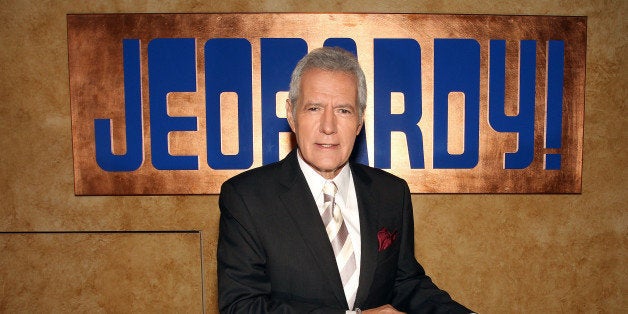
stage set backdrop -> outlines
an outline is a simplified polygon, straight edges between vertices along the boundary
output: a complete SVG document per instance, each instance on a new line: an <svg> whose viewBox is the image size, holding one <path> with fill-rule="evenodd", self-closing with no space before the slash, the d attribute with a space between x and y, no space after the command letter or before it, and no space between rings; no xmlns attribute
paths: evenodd
<svg viewBox="0 0 628 314"><path fill-rule="evenodd" d="M398 174L408 182L412 192L432 192L579 193L581 186L586 43L586 18L580 17L384 14L110 14L106 15L68 15L68 40L76 194L82 195L97 194L162 194L219 193L221 182L243 170L280 160L293 146L284 108L292 69L310 49L321 46L340 46L356 54L365 71L369 93L365 126L353 154L354 160Z"/></svg>
<svg viewBox="0 0 628 314"><path fill-rule="evenodd" d="M219 213L217 194L223 181L242 171L281 159L294 145L285 118L284 106L290 72L299 58L318 46L340 46L356 54L367 76L368 102L364 132L359 136L353 159L402 176L411 186L415 226L415 255L435 282L462 303L480 313L621 313L627 310L628 264L625 253L628 236L626 181L626 47L628 1L339 1L327 3L323 1L62 1L7 0L0 11L0 69L0 152L0 313L54 312L217 313L216 251ZM319 13L348 11L381 13Z"/></svg>

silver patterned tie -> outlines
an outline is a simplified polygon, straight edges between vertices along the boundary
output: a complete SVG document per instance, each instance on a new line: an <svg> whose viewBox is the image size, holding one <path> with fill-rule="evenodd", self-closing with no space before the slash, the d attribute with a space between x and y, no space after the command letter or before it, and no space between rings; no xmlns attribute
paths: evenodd
<svg viewBox="0 0 628 314"><path fill-rule="evenodd" d="M350 308L352 308L355 301L355 296L357 291L358 277L353 275L356 273L356 262L355 255L346 225L344 221L339 207L335 201L335 197L337 190L336 184L332 181L327 181L323 187L324 201L324 210L322 214L322 219L324 224L333 249L346 297Z"/></svg>

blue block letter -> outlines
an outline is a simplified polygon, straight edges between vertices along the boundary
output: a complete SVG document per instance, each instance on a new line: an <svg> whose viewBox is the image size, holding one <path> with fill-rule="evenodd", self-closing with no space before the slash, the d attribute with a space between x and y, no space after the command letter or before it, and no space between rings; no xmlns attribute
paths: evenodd
<svg viewBox="0 0 628 314"><path fill-rule="evenodd" d="M369 164L368 155L367 145L366 140L366 127L363 125L361 132L357 136L353 150L350 159L355 162L361 163L367 165ZM357 48L356 44L354 40L350 38L329 38L325 40L323 45L326 47L339 47L344 49L352 53L357 56Z"/></svg>
<svg viewBox="0 0 628 314"><path fill-rule="evenodd" d="M248 40L241 38L217 38L208 40L205 45L206 100L207 140L207 153L208 165L214 169L247 169L252 165L253 160L252 81L252 63L251 46ZM226 155L221 152L221 145L220 96L222 92L235 92L238 96L238 153L234 155Z"/></svg>
<svg viewBox="0 0 628 314"><path fill-rule="evenodd" d="M173 117L168 115L167 104L167 95L171 92L196 92L196 81L195 38L158 38L150 42L148 48L150 116L151 142L152 162L157 170L198 170L198 156L174 156L169 153L169 144L168 137L170 132L177 131L197 131L197 117Z"/></svg>
<svg viewBox="0 0 628 314"><path fill-rule="evenodd" d="M143 145L141 91L140 44L140 40L126 39L123 42L124 89L125 111L126 139L126 153L122 155L114 155L112 152L111 119L95 119L94 123L95 135L96 161L101 168L106 171L133 171L139 168L143 161Z"/></svg>
<svg viewBox="0 0 628 314"><path fill-rule="evenodd" d="M498 132L513 132L518 134L518 147L516 152L505 154L504 169L522 169L527 167L532 163L534 155L534 134L536 59L536 42L532 40L524 40L520 42L519 87L519 113L514 116L506 116L505 111L505 71L506 45L504 40L490 40L489 77L489 102L488 119L491 126Z"/></svg>
<svg viewBox="0 0 628 314"><path fill-rule="evenodd" d="M374 120L375 128L374 133L375 157L374 166L380 168L391 168L391 132L396 131L405 133L406 137L411 169L424 169L423 137L418 125L422 115L421 66L421 56L419 43L412 39L374 39ZM391 114L391 92L399 92L404 94L404 112L400 114Z"/></svg>
<svg viewBox="0 0 628 314"><path fill-rule="evenodd" d="M261 38L261 76L262 80L261 84L262 94L262 160L263 164L268 164L279 160L279 132L290 132L290 128L286 118L281 118L276 115L276 93L283 91L288 91L292 71L298 62L307 52L307 44L303 39L297 38Z"/></svg>
<svg viewBox="0 0 628 314"><path fill-rule="evenodd" d="M565 49L563 41L552 40L548 42L547 89L546 120L546 125L545 144L546 148L561 148L562 144L562 122L563 100L564 70L564 59ZM545 154L545 170L561 170L561 154Z"/></svg>
<svg viewBox="0 0 628 314"><path fill-rule="evenodd" d="M477 165L479 157L479 98L480 76L480 47L477 41L472 39L435 39L434 46L434 169L470 169ZM464 107L464 152L460 154L450 154L447 149L448 135L449 129L456 126L448 126L449 108L448 100L450 92L463 92L465 101Z"/></svg>

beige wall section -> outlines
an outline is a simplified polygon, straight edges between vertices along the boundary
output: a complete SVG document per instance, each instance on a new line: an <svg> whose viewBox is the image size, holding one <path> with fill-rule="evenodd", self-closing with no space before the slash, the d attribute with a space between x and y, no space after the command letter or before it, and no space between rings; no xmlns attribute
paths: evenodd
<svg viewBox="0 0 628 314"><path fill-rule="evenodd" d="M66 13L173 12L369 12L588 15L587 75L583 179L583 193L579 195L414 195L417 256L436 282L460 301L482 313L542 313L585 312L619 313L628 311L628 262L626 258L628 227L626 185L626 146L628 127L626 123L627 76L626 63L628 1L558 1L554 0L468 1L325 1L253 1L49 1L3 0L0 12L0 131L0 231L175 230L201 230L203 235L202 242L207 313L216 312L215 246L217 237L218 211L217 196L102 197L74 197L67 60ZM19 302L30 302L42 310L60 309L72 299L77 289L93 289L92 294L103 296L100 302L120 302L112 296L132 294L145 301L155 296L146 282L129 282L127 287L140 286L145 290L124 291L120 286L86 286L76 279L65 288L58 281L75 279L67 266L82 267L77 254L97 254L90 251L92 244L106 251L106 260L94 260L92 274L114 268L123 276L125 271L136 271L165 286L175 303L186 304L198 296L198 278L186 272L199 264L190 264L192 240L180 235L173 239L163 234L119 235L1 234L0 312ZM172 272L182 272L183 286L171 281ZM128 270L120 269L126 257L132 259ZM86 299L79 302L87 306L96 299ZM67 295L55 294L49 289L66 291ZM138 249L146 256L135 260ZM20 287L26 291L18 296L14 291ZM20 259L32 264L28 268Z"/></svg>
<svg viewBox="0 0 628 314"><path fill-rule="evenodd" d="M201 232L166 233L5 233L0 235L0 313L129 313L144 312L161 313L165 312L198 313L203 309L201 254Z"/></svg>

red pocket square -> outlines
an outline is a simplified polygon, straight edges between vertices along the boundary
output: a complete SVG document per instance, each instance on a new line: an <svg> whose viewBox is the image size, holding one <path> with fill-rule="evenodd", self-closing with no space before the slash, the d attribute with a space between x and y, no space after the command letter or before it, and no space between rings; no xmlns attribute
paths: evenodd
<svg viewBox="0 0 628 314"><path fill-rule="evenodd" d="M378 235L379 246L378 251L380 252L387 249L392 243L396 240L398 232L396 230L392 232L389 232L385 227L381 229L378 232L377 237Z"/></svg>

